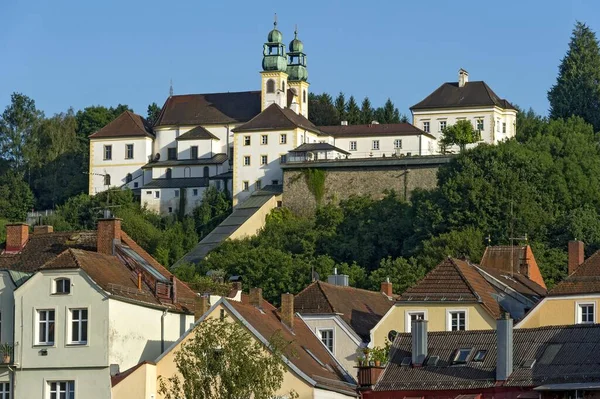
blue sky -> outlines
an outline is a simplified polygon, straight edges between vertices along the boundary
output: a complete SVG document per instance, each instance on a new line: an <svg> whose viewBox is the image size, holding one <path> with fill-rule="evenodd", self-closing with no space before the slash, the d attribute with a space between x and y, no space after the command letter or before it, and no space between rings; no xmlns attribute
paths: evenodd
<svg viewBox="0 0 600 399"><path fill-rule="evenodd" d="M555 81L559 62L566 50L575 20L583 21L600 32L600 2L596 1L450 1L353 0L293 2L289 1L125 0L84 1L80 0L0 0L0 111L5 108L13 91L22 92L31 97L47 115L73 108L80 109L90 105L127 104L144 116L148 103L155 102L162 106L168 94L170 78L176 94L255 90L259 89L262 48L276 11L285 43L291 41L296 23L307 54L311 91L353 94L359 102L367 94L374 105L381 105L389 96L403 113L445 81L455 81L459 67L468 70L471 80L485 80L497 94L522 107L531 107L545 115L548 107L546 92Z"/></svg>

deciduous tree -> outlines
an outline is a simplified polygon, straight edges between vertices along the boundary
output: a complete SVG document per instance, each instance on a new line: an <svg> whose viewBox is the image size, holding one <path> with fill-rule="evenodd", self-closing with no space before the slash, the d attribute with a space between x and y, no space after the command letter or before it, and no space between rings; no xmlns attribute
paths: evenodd
<svg viewBox="0 0 600 399"><path fill-rule="evenodd" d="M443 130L443 136L440 142L441 142L443 148L454 145L458 145L462 153L465 149L467 144L475 143L480 139L480 133L476 130L475 130L471 122L465 119L457 121L454 125L448 126Z"/></svg>

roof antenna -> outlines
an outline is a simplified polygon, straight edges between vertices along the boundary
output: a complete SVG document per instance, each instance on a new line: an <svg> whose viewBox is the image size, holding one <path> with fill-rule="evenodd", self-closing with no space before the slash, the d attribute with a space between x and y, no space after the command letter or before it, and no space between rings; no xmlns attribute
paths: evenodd
<svg viewBox="0 0 600 399"><path fill-rule="evenodd" d="M170 82L170 86L169 95L171 98L173 95L173 82L171 78Z"/></svg>

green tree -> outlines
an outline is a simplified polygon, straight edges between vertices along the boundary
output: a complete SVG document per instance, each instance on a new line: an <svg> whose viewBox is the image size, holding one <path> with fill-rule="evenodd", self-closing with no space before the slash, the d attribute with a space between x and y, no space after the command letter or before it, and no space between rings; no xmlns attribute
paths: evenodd
<svg viewBox="0 0 600 399"><path fill-rule="evenodd" d="M480 135L479 131L475 130L471 122L465 119L457 121L454 125L448 126L443 130L443 136L440 142L444 149L453 145L458 145L462 153L465 149L467 144L475 143L480 139Z"/></svg>
<svg viewBox="0 0 600 399"><path fill-rule="evenodd" d="M147 120L150 124L152 126L156 123L160 114L161 110L161 108L154 102L148 106L147 111Z"/></svg>
<svg viewBox="0 0 600 399"><path fill-rule="evenodd" d="M363 124L370 124L374 119L374 111L370 101L368 97L365 97L362 102L361 107L360 113L361 113L360 119L360 123Z"/></svg>
<svg viewBox="0 0 600 399"><path fill-rule="evenodd" d="M219 399L242 398L267 399L273 398L275 394L280 388L284 378L285 368L283 357L289 351L290 343L285 341L279 331L271 337L267 348L252 336L245 327L235 321L214 319L208 319L196 326L191 338L183 343L174 358L178 373L170 377L159 376L159 391L167 399L185 398L204 399ZM289 391L289 397L298 397L294 391Z"/></svg>
<svg viewBox="0 0 600 399"><path fill-rule="evenodd" d="M414 260L410 262L403 258L392 259L390 256L381 260L380 267L372 272L369 277L369 289L376 291L380 290L380 284L388 279L391 282L394 293L400 294L423 278L426 272L425 268L416 264Z"/></svg>
<svg viewBox="0 0 600 399"><path fill-rule="evenodd" d="M340 92L336 98L334 104L337 114L337 119L340 121L345 121L347 120L346 109L346 102L344 93Z"/></svg>
<svg viewBox="0 0 600 399"><path fill-rule="evenodd" d="M12 169L0 177L0 219L6 219L11 221L20 222L25 221L27 212L31 210L33 206L34 197L28 185L23 179L23 174Z"/></svg>
<svg viewBox="0 0 600 399"><path fill-rule="evenodd" d="M309 93L309 115L308 119L317 126L330 126L339 124L339 118L331 96L326 93L320 95L316 95L312 93Z"/></svg>
<svg viewBox="0 0 600 399"><path fill-rule="evenodd" d="M231 202L228 197L226 192L219 191L213 186L209 186L203 193L202 200L199 206L193 209L193 216L195 223L195 228L199 237L203 238L217 226L231 213L232 207Z"/></svg>
<svg viewBox="0 0 600 399"><path fill-rule="evenodd" d="M375 110L375 119L380 123L386 124L395 123L400 123L400 115L398 109L394 105L390 98L388 98L385 103L383 107L380 107Z"/></svg>
<svg viewBox="0 0 600 399"><path fill-rule="evenodd" d="M86 140L90 135L101 129L121 114L127 110L132 111L127 105L120 104L115 107L108 108L104 106L91 106L77 112L76 116L78 128L78 135Z"/></svg>
<svg viewBox="0 0 600 399"><path fill-rule="evenodd" d="M352 125L359 124L360 124L361 114L361 112L358 106L354 97L355 96L350 96L350 97L347 104L346 105L346 116L348 123Z"/></svg>
<svg viewBox="0 0 600 399"><path fill-rule="evenodd" d="M36 108L34 100L20 93L13 93L11 96L11 104L7 106L0 119L0 158L7 160L12 168L21 169L25 166L27 149L27 142L30 140L37 123L43 118L43 113Z"/></svg>
<svg viewBox="0 0 600 399"><path fill-rule="evenodd" d="M574 115L582 117L589 123L593 125L595 131L600 131L600 51L596 34L588 26L581 22L577 22L573 31L567 53L561 62L556 84L548 91L548 98L550 105L550 118L567 118Z"/></svg>

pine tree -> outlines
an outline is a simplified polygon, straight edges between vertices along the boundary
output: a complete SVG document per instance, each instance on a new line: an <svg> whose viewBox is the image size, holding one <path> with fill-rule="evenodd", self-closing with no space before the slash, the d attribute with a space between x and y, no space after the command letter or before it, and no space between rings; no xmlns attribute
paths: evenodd
<svg viewBox="0 0 600 399"><path fill-rule="evenodd" d="M556 84L548 91L548 99L550 103L550 118L567 118L573 115L581 117L594 126L595 131L600 131L600 53L599 44L595 33L585 23L577 22L573 31L566 56L562 59Z"/></svg>
<svg viewBox="0 0 600 399"><path fill-rule="evenodd" d="M370 124L374 119L374 111L372 107L371 103L368 97L365 97L362 103L361 108L360 123L363 124Z"/></svg>
<svg viewBox="0 0 600 399"><path fill-rule="evenodd" d="M340 123L335 106L334 106L332 98L329 94L325 93L318 95L311 93L309 95L309 120L317 126L328 126L337 125Z"/></svg>
<svg viewBox="0 0 600 399"><path fill-rule="evenodd" d="M338 96L335 101L335 107L337 111L339 121L343 121L347 120L346 111L346 103L344 93L340 92Z"/></svg>
<svg viewBox="0 0 600 399"><path fill-rule="evenodd" d="M351 95L347 104L346 109L346 115L348 123L352 125L355 125L360 123L361 115L360 110L356 102L355 98Z"/></svg>

